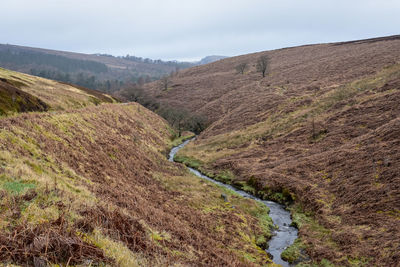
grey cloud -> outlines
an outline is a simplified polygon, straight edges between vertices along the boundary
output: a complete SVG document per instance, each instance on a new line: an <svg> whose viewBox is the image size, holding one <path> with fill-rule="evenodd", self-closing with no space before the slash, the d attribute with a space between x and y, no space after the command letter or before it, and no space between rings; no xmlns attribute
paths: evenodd
<svg viewBox="0 0 400 267"><path fill-rule="evenodd" d="M205 0L201 1L187 0L141 0L137 1L119 0L88 0L84 1L66 0L15 0L2 2L2 10L6 10L0 18L0 42L23 45L89 53L101 52L117 55L129 54L146 57L168 59L191 59L213 54L235 55L301 44L339 41L387 35L398 34L400 2L392 0L356 0L352 1L336 0L283 0L279 1L257 0Z"/></svg>

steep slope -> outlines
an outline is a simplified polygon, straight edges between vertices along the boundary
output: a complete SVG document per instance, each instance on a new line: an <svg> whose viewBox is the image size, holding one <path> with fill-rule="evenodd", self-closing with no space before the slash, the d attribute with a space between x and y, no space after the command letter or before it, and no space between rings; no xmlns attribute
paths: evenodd
<svg viewBox="0 0 400 267"><path fill-rule="evenodd" d="M147 88L159 101L207 115L213 123L196 141L181 151L179 159L189 165L198 165L201 170L227 182L254 192L262 196L291 204L294 220L300 228L300 239L284 256L294 261L301 249L306 249L311 258L325 264L329 261L338 265L395 266L400 260L398 252L400 245L400 187L400 139L400 36L332 44L323 44L281 49L226 59L208 65L185 70L172 79L173 86L167 91L159 91L154 84ZM267 77L263 79L260 73L256 71L256 60L266 54L271 63ZM247 63L249 67L244 74L236 73L235 66L241 63Z"/></svg>
<svg viewBox="0 0 400 267"><path fill-rule="evenodd" d="M112 97L97 91L73 85L58 82L38 77L20 73L0 68L0 115L18 112L54 110L52 111L63 110L73 108L79 108L92 105L96 105L102 103L112 103L117 101Z"/></svg>
<svg viewBox="0 0 400 267"><path fill-rule="evenodd" d="M251 200L242 198L190 174L183 166L168 162L166 152L171 148L173 131L163 119L138 104L106 104L76 109L61 110L57 112L25 113L0 118L0 263L43 267L47 264L107 266L157 266L174 265L203 266L274 266L265 251L260 248L271 235L272 223L266 207ZM22 86L23 90L39 94L43 93L38 83L46 84L50 82L39 78L12 73L7 78L7 83L16 81L18 76L26 86ZM54 107L65 101L63 90L71 90L78 103L87 96L77 89L54 83L55 88L50 103ZM228 202L221 198L221 193L227 194Z"/></svg>

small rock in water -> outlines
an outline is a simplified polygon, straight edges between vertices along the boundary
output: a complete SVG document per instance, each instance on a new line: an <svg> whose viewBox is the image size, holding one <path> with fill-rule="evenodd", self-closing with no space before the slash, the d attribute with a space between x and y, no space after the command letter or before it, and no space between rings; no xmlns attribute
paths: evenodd
<svg viewBox="0 0 400 267"><path fill-rule="evenodd" d="M228 198L226 194L221 194L221 198L224 199L225 202L228 202Z"/></svg>

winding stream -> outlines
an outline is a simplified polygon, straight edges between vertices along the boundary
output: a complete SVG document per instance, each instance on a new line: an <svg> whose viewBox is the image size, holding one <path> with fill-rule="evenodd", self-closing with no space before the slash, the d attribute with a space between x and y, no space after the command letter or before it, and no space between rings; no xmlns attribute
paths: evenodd
<svg viewBox="0 0 400 267"><path fill-rule="evenodd" d="M285 267L289 267L291 265L289 263L281 259L281 254L287 247L291 245L298 236L298 232L296 228L290 226L292 221L291 219L290 212L285 209L284 206L275 202L263 200L252 195L244 191L237 189L230 185L225 184L210 178L202 174L198 171L192 168L188 167L189 170L197 176L234 191L240 195L247 198L253 199L262 203L266 205L270 209L269 216L272 218L273 222L278 228L277 230L274 230L273 236L268 243L269 245L267 252L272 255L274 263L279 264ZM169 154L169 161L173 162L175 154L193 139L191 139L184 142L180 145L172 148Z"/></svg>

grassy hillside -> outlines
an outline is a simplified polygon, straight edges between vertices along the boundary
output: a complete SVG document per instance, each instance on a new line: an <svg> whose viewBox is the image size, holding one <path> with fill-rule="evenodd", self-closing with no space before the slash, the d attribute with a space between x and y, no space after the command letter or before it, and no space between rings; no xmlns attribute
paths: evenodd
<svg viewBox="0 0 400 267"><path fill-rule="evenodd" d="M173 106L182 107L190 111L206 115L215 123L213 129L214 134L224 131L230 131L265 120L268 115L268 111L281 103L296 97L311 96L315 93L325 93L342 85L372 75L386 67L400 62L400 36L389 37L355 42L311 45L262 52L224 59L204 66L199 66L180 71L178 75L170 77L169 90L161 90L158 82L146 85L145 88L160 102L166 102ZM256 62L262 56L269 56L270 64L267 77L263 79L261 73L256 70ZM248 63L244 74L238 73L235 67L242 63ZM243 113L248 117L243 121Z"/></svg>
<svg viewBox="0 0 400 267"><path fill-rule="evenodd" d="M163 266L167 265L224 266L274 266L265 251L260 248L271 235L272 222L268 215L268 209L251 200L247 200L192 175L182 166L167 161L166 153L172 145L173 131L162 118L137 104L106 104L76 109L72 109L65 104L66 90L70 90L82 107L88 96L77 89L55 83L50 85L58 92L51 95L41 91L40 83L45 85L50 82L39 78L11 73L6 78L3 69L2 74L8 84L17 80L29 85L20 88L46 98L51 108L60 109L59 112L26 113L0 118L0 262L4 264L30 265L43 266L47 264L108 266ZM221 193L227 194L229 202L222 200Z"/></svg>
<svg viewBox="0 0 400 267"><path fill-rule="evenodd" d="M44 111L49 110L56 111L74 108L79 108L93 105L97 105L101 103L112 103L117 101L114 98L96 91L73 85L58 82L38 77L20 73L0 68L0 116L6 114L11 114L16 112L35 111Z"/></svg>
<svg viewBox="0 0 400 267"><path fill-rule="evenodd" d="M400 146L398 134L400 130L400 36L383 38L343 43L314 45L283 49L225 59L207 66L188 69L173 78L170 90L160 91L154 83L147 88L160 101L171 105L207 115L213 123L195 142L189 145L178 154L180 161L198 168L216 178L274 200L289 204L293 214L294 222L300 227L300 240L283 256L294 261L302 248L314 259L323 265L354 266L393 266L399 262L400 219L400 176ZM256 70L256 60L266 54L271 62L267 77L263 78ZM233 68L241 63L248 63L248 68L242 75Z"/></svg>
<svg viewBox="0 0 400 267"><path fill-rule="evenodd" d="M50 107L46 104L38 98L31 95L19 89L12 84L6 79L0 77L0 116L15 113L21 112L36 111L46 111Z"/></svg>

